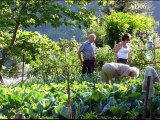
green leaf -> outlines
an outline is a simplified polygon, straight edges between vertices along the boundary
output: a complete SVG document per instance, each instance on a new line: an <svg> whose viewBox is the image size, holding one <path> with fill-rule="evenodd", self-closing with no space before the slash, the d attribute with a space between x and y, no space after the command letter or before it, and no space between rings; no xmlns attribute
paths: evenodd
<svg viewBox="0 0 160 120"><path fill-rule="evenodd" d="M97 102L97 101L106 99L107 97L107 96L98 90L96 90L92 92L91 99Z"/></svg>
<svg viewBox="0 0 160 120"><path fill-rule="evenodd" d="M34 114L33 110L30 109L29 111L30 115L31 118L35 118L35 112Z"/></svg>
<svg viewBox="0 0 160 120"><path fill-rule="evenodd" d="M108 102L104 107L101 113L99 114L101 115L108 111L110 108L110 104Z"/></svg>
<svg viewBox="0 0 160 120"><path fill-rule="evenodd" d="M131 101L137 99L142 99L142 94L139 92L135 92L127 96L124 96L125 100Z"/></svg>
<svg viewBox="0 0 160 120"><path fill-rule="evenodd" d="M42 115L43 111L43 104L40 102L38 102L37 109L39 115Z"/></svg>
<svg viewBox="0 0 160 120"><path fill-rule="evenodd" d="M117 91L114 93L114 97L116 100L121 98L121 97L123 93L121 91Z"/></svg>
<svg viewBox="0 0 160 120"><path fill-rule="evenodd" d="M110 111L117 117L121 117L125 114L126 110L125 112L126 106L125 105L118 107L112 106L110 107Z"/></svg>
<svg viewBox="0 0 160 120"><path fill-rule="evenodd" d="M59 114L57 115L61 115L65 118L68 118L68 111L67 107L63 106L65 105L60 104L57 106L55 106L55 113Z"/></svg>

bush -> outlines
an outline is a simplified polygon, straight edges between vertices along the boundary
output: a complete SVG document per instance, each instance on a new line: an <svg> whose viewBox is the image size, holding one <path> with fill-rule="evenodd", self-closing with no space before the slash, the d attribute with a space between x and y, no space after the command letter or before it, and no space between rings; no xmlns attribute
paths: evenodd
<svg viewBox="0 0 160 120"><path fill-rule="evenodd" d="M96 64L98 69L100 70L103 64L110 62L115 62L116 59L114 51L107 45L103 46L105 47L99 48L98 49L96 55L96 59L97 63Z"/></svg>
<svg viewBox="0 0 160 120"><path fill-rule="evenodd" d="M111 12L113 13L109 16L105 16L105 21L106 31L106 35L105 39L108 45L112 48L114 47L114 41L120 42L122 35L126 32L130 33L133 36L135 36L137 32L137 31L141 31L141 33L153 33L154 29L154 23L155 23L153 18L151 17L144 16L141 14L131 15L133 14L118 12L119 13Z"/></svg>

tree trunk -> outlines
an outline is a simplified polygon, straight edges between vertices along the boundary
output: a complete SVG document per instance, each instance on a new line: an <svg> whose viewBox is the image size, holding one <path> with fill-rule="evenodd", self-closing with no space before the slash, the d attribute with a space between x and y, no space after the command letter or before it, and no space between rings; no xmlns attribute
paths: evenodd
<svg viewBox="0 0 160 120"><path fill-rule="evenodd" d="M3 77L1 73L0 74L0 80L2 84L4 84Z"/></svg>
<svg viewBox="0 0 160 120"><path fill-rule="evenodd" d="M4 82L2 74L2 66L4 63L4 55L2 55L2 59L0 61L0 81L3 85L4 83Z"/></svg>
<svg viewBox="0 0 160 120"><path fill-rule="evenodd" d="M16 35L18 30L19 24L20 26L20 21L18 19L16 22L15 28L13 33L12 40L9 47L9 49L10 51L13 45L16 40Z"/></svg>
<svg viewBox="0 0 160 120"><path fill-rule="evenodd" d="M5 62L7 59L8 53L12 48L14 44L14 43L16 40L16 35L20 24L20 20L16 20L15 23L16 21L15 27L13 33L12 39L10 45L8 46L8 50L1 54L4 54L2 55L2 59L0 61L0 80L3 84L4 83L3 78L1 72L2 74L2 66ZM23 10L27 9L27 5L26 7L27 3L27 0L25 0L23 5L22 8Z"/></svg>
<svg viewBox="0 0 160 120"><path fill-rule="evenodd" d="M9 49L10 51L13 45L16 40L16 35L18 30L19 24L20 26L20 21L17 20L16 23L15 27L12 38L10 45L8 48L8 50L2 52L5 52L3 53L2 54L2 59L0 61L0 80L3 84L4 82L1 72L2 74L2 67L7 59Z"/></svg>

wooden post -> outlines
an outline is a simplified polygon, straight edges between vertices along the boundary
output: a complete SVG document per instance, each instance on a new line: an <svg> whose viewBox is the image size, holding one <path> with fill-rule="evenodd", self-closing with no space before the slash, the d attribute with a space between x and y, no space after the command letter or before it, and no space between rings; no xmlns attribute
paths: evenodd
<svg viewBox="0 0 160 120"><path fill-rule="evenodd" d="M71 102L70 98L71 100L70 95L70 85L69 72L67 75L68 80L67 78L67 89L68 99L67 104L68 102L68 119L72 119L72 115L71 106Z"/></svg>
<svg viewBox="0 0 160 120"><path fill-rule="evenodd" d="M0 80L1 84L5 84L4 83L3 77L0 71Z"/></svg>
<svg viewBox="0 0 160 120"><path fill-rule="evenodd" d="M155 41L155 37L153 40L153 47L152 51L153 55L153 67L156 68L156 54Z"/></svg>
<svg viewBox="0 0 160 120"><path fill-rule="evenodd" d="M23 59L22 72L22 82L24 79L24 65L25 55L23 53L22 59Z"/></svg>
<svg viewBox="0 0 160 120"><path fill-rule="evenodd" d="M67 61L67 56L66 45L66 41L65 43L65 57L66 65L66 69L67 83L67 90L68 98L67 102L68 110L68 119L72 119L72 115L71 106L71 101L70 98L71 100L70 95L70 82L69 71L68 67L69 69Z"/></svg>
<svg viewBox="0 0 160 120"><path fill-rule="evenodd" d="M15 119L22 119L22 114L16 113L15 115Z"/></svg>
<svg viewBox="0 0 160 120"><path fill-rule="evenodd" d="M118 41L115 41L114 44L114 50L115 56L114 54L115 58L115 62L117 62L117 56L115 50L117 45L116 42Z"/></svg>
<svg viewBox="0 0 160 120"><path fill-rule="evenodd" d="M152 119L152 96L149 100L150 108L150 119Z"/></svg>
<svg viewBox="0 0 160 120"><path fill-rule="evenodd" d="M147 79L147 90L145 94L144 106L144 110L142 118L143 119L147 117L147 115L146 117L147 113L148 99L149 95L150 83L151 76L148 76Z"/></svg>

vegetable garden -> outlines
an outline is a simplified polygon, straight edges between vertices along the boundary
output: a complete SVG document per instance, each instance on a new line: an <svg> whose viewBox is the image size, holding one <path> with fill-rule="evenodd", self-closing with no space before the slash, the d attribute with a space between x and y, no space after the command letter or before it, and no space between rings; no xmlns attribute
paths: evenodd
<svg viewBox="0 0 160 120"><path fill-rule="evenodd" d="M99 83L99 75L95 75L93 78L87 77L82 78L81 77L71 78L71 106L72 118L76 119L80 118L81 119L121 119L119 118L128 119L137 119L142 117L142 113L144 108L143 101L143 97L141 91L141 86L142 80L141 78L135 79L117 81L114 85L103 84ZM47 81L47 82L42 79L29 81L24 83L20 83L19 85L14 85L6 88L2 86L0 89L1 93L0 97L1 107L1 118L14 118L15 114L18 113L22 114L24 118L38 119L43 118L49 119L50 118L68 118L67 99L68 99L67 94L66 81L59 82L56 78L52 78L52 79ZM159 94L160 96L159 87L160 87L157 83L155 86L155 96L153 99L153 103L152 110L153 108L154 118L159 117L159 113L160 105L159 103L160 99ZM52 82L56 80L58 82Z"/></svg>
<svg viewBox="0 0 160 120"><path fill-rule="evenodd" d="M6 87L2 85L0 89L1 93L0 95L1 109L1 118L14 118L16 113L22 114L24 118L31 118L36 119L47 118L45 119L54 118L68 118L68 111L67 102L68 98L67 85L67 81L69 78L70 88L71 113L73 119L114 119L122 118L125 119L135 119L142 118L144 107L144 97L142 94L142 84L144 68L142 68L140 77L132 79L122 79L118 81L115 80L113 85L110 85L101 83L99 73L101 64L104 62L108 62L114 59L114 53L112 49L108 46L103 47L98 49L97 54L97 66L96 71L93 76L82 76L80 72L80 67L78 59L76 55L76 51L78 43L74 40L69 41L61 40L58 42L53 42L51 46L54 45L54 50L53 48L51 52L56 51L54 55L58 56L54 58L52 55L46 53L42 58L34 61L27 59L31 56L26 56L25 61L31 61L33 65L40 67L38 68L31 69L25 74L31 75L30 80L26 81ZM155 84L155 96L152 101L154 102L152 107L155 118L160 116L159 111L160 106L159 102L160 98L159 88L159 84ZM45 55L48 60L48 64L44 62L46 64L38 65L41 60L45 59ZM58 61L54 60L58 57ZM47 56L51 56L51 59ZM67 54L67 56L64 55Z"/></svg>
<svg viewBox="0 0 160 120"><path fill-rule="evenodd" d="M4 77L14 78L19 76L22 77L22 82L9 85L0 83L0 119L13 119L20 115L20 118L25 119L93 119L142 119L144 108L144 97L142 93L142 85L144 70L149 65L154 67L159 72L159 64L151 60L160 60L159 49L156 50L154 54L152 50L147 50L147 40L149 35L153 35L152 43L156 44L155 40L159 39L154 30L156 23L152 17L139 14L134 14L111 11L110 15L106 15L100 19L95 17L92 10L88 12L86 8L81 6L91 3L87 0L81 1L72 0L74 1L66 0L66 4L70 6L75 5L79 6L77 13L68 8L57 3L53 0L47 1L21 1L15 0L13 1L5 0L0 3L0 15L1 19L0 32L0 81ZM38 32L25 31L24 29L33 25L38 26L42 25L50 22L54 28L62 25L77 25L80 29L82 24L87 28L83 30L87 33L95 33L97 37L96 44L97 44L103 40L103 47L98 47L96 55L96 67L95 71L91 76L85 75L81 75L81 69L80 62L77 55L77 51L82 43L78 43L74 36L69 40L60 38L59 40L53 41L45 35L42 35ZM124 32L130 32L132 35L131 43L132 59L128 64L132 64L140 69L140 77L131 79L124 78L119 80L115 79L113 85L105 84L100 81L100 71L103 64L109 62L115 62L115 57L114 46L116 42L119 42L121 37ZM156 119L160 118L160 84L154 83L155 93L152 99L152 103L149 107L152 111L152 117ZM98 5L109 4L114 4L109 2L98 1ZM65 17L62 20L61 16L67 16L67 20ZM43 11L49 11L47 14ZM40 15L36 16L38 12Z"/></svg>

